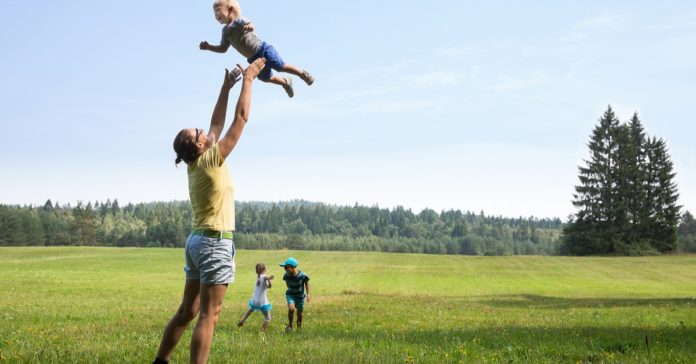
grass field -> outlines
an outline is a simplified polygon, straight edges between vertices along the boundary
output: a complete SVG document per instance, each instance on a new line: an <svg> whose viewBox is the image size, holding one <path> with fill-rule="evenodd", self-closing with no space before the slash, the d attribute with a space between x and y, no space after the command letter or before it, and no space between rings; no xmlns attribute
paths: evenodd
<svg viewBox="0 0 696 364"><path fill-rule="evenodd" d="M696 256L620 258L520 257L476 257L340 252L239 251L237 258L237 279L228 292L210 355L210 363L457 363L461 362L632 363L696 363ZM0 363L149 363L155 355L163 327L179 303L183 285L183 250L179 249L41 248L0 248ZM253 290L255 262L264 261L278 278L283 270L276 265L290 254L299 259L301 269L311 277L313 300L306 307L304 331L284 335L283 328L286 317L283 282L279 279L269 292L274 317L268 333L260 334L261 316L255 313L241 330L235 327ZM174 353L172 363L188 363L189 329Z"/></svg>

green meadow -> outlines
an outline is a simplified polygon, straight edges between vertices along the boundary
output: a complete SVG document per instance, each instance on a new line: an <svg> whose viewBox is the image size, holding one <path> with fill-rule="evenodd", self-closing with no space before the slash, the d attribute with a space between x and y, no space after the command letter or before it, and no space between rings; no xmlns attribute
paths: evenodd
<svg viewBox="0 0 696 364"><path fill-rule="evenodd" d="M209 363L506 363L511 362L560 363L696 363L696 256L597 258L519 256L509 257L479 257L348 252L268 251L238 251L236 282L230 286L214 338ZM66 247L58 248L0 248L0 363L149 363L155 355L164 326L179 304L184 282L182 249L153 249ZM282 270L277 264L291 254L311 278L312 301L306 305L303 331L283 333L286 316ZM261 333L261 314L254 314L240 330L236 325L254 288L254 263L265 262L276 279L268 295L273 305L273 319L268 333ZM189 329L174 353L171 363L188 363Z"/></svg>

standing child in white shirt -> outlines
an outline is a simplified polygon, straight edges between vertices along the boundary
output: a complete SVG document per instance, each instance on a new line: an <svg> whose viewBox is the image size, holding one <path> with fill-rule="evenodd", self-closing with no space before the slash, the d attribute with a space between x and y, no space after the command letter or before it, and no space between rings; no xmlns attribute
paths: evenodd
<svg viewBox="0 0 696 364"><path fill-rule="evenodd" d="M264 316L264 320L262 330L266 331L269 325L271 319L271 315L270 313L272 306L269 302L267 295L268 288L271 288L271 280L275 277L272 275L268 275L264 263L258 263L255 268L257 275L255 289L253 295L248 304L249 308L239 322L237 327L242 327L247 319L254 311L259 310Z"/></svg>

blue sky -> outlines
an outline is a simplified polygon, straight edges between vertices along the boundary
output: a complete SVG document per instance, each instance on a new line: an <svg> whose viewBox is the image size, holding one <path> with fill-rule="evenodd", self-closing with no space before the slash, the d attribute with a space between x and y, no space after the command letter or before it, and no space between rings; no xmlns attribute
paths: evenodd
<svg viewBox="0 0 696 364"><path fill-rule="evenodd" d="M601 114L610 103L624 122L637 110L649 135L666 138L675 165L682 206L696 210L696 119L693 108L696 103L696 4L688 1L602 1L562 2L378 1L312 1L290 2L241 1L243 14L255 22L258 35L276 47L285 61L310 70L318 80L309 88L296 78L296 97L289 100L279 86L255 84L251 119L237 148L228 159L238 201L301 199L331 203L443 209L452 208L508 216L562 217L574 212L570 201L577 179L577 167L588 154L586 143ZM43 3L9 0L0 14L0 122L5 140L0 147L5 162L0 183L0 203L42 203L49 198L62 203L116 198L121 202L188 199L185 167L174 168L171 143L177 131L185 127L207 127L225 68L245 60L232 49L225 55L197 50L199 41L219 42L220 29L209 2L98 2L77 0Z"/></svg>

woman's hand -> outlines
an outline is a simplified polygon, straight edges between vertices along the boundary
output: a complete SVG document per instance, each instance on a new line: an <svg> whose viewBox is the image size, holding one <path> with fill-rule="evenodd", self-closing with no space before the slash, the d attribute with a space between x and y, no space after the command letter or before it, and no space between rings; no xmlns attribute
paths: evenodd
<svg viewBox="0 0 696 364"><path fill-rule="evenodd" d="M243 74L245 79L254 80L264 68L266 60L263 57L258 59L253 62L244 70L238 63L237 67L241 70Z"/></svg>
<svg viewBox="0 0 696 364"><path fill-rule="evenodd" d="M238 68L233 68L232 71L225 69L225 78L223 82L223 87L228 90L232 88L241 78L242 71Z"/></svg>

